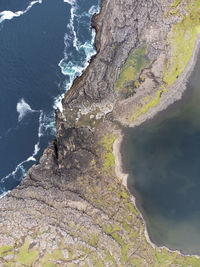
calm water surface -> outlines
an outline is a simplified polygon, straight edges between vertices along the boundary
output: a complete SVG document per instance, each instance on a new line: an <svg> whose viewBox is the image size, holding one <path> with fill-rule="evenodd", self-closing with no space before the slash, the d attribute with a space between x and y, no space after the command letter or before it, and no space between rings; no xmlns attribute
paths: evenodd
<svg viewBox="0 0 200 267"><path fill-rule="evenodd" d="M188 90L182 101L172 106L167 112L163 112L160 116L134 129L127 131L122 147L124 169L130 173L128 184L129 189L136 197L137 205L142 212L147 223L148 231L153 242L159 245L165 245L172 249L178 249L185 253L191 253L200 254L200 56L197 65L188 84Z"/></svg>

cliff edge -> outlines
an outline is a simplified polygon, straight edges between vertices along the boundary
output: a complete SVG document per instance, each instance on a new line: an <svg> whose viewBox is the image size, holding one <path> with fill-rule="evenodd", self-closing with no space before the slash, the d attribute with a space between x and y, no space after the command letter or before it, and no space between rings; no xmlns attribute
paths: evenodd
<svg viewBox="0 0 200 267"><path fill-rule="evenodd" d="M138 125L179 98L186 87L187 78L194 65L198 42L200 10L200 5L197 0L193 0L189 3L185 0L166 1L160 0L103 0L100 14L94 16L92 22L97 31L96 40L97 55L93 58L89 66L81 77L76 79L72 87L63 100L63 112L56 111L56 123L57 133L56 138L44 152L39 163L31 168L19 186L0 200L0 266L187 266L200 266L200 261L197 257L184 256L177 252L171 252L165 248L158 248L146 240L144 221L134 204L134 200L126 188L126 181L118 171L120 163L115 157L120 152L117 147L113 155L113 144L117 144L123 135L123 127ZM188 40L186 46L183 40Z"/></svg>

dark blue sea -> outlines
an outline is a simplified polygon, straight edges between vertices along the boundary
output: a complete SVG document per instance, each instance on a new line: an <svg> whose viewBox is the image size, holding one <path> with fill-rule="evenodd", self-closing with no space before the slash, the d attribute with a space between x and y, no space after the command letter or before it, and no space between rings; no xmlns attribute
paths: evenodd
<svg viewBox="0 0 200 267"><path fill-rule="evenodd" d="M70 87L75 77L80 75L86 67L90 59L95 53L94 43L95 33L90 27L92 14L99 12L100 0L37 0L33 1L25 0L1 0L0 3L0 197L18 185L30 167L39 161L41 154L55 136L55 131L54 110L58 108L62 109L61 100L62 96Z"/></svg>

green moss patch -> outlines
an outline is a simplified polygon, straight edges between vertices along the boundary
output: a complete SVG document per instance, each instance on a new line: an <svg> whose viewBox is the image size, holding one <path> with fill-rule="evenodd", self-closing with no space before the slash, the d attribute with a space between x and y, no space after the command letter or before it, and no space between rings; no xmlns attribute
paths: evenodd
<svg viewBox="0 0 200 267"><path fill-rule="evenodd" d="M175 8L180 4L182 0L176 0L172 3L171 8Z"/></svg>
<svg viewBox="0 0 200 267"><path fill-rule="evenodd" d="M8 250L12 249L12 247L8 246L5 245L5 246L0 247L0 254L1 256L5 254Z"/></svg>
<svg viewBox="0 0 200 267"><path fill-rule="evenodd" d="M190 256L186 257L185 261L185 265L187 266L198 267L200 266L200 259L199 259L194 256L188 257Z"/></svg>
<svg viewBox="0 0 200 267"><path fill-rule="evenodd" d="M106 134L103 138L101 144L103 147L105 151L102 156L103 160L103 166L102 166L104 171L110 171L112 167L113 167L115 163L115 159L113 153L112 154L113 148L113 144L116 138L117 137L111 134Z"/></svg>
<svg viewBox="0 0 200 267"><path fill-rule="evenodd" d="M113 42L112 47L112 49L115 50L116 46Z"/></svg>
<svg viewBox="0 0 200 267"><path fill-rule="evenodd" d="M17 262L21 264L23 264L27 266L32 266L32 265L37 259L39 255L38 251L35 249L30 249L29 251L29 247L30 243L28 239L29 238L26 238L24 243L22 247L19 248L19 252L17 256Z"/></svg>
<svg viewBox="0 0 200 267"><path fill-rule="evenodd" d="M13 247L9 246L5 246L7 245L0 247L0 256L3 257L7 255L15 253L13 251Z"/></svg>
<svg viewBox="0 0 200 267"><path fill-rule="evenodd" d="M146 114L149 109L156 106L157 105L158 105L161 95L164 91L165 90L158 90L155 97L149 101L149 102L145 104L140 108L139 108L137 112L135 112L135 114L129 117L129 121L130 123L132 122L141 115L144 114Z"/></svg>
<svg viewBox="0 0 200 267"><path fill-rule="evenodd" d="M175 266L187 267L186 266L196 267L200 266L200 259L199 259L194 256L186 256L184 257L179 254L176 252L170 252L166 249L165 248L161 250L155 249L156 266L158 267Z"/></svg>
<svg viewBox="0 0 200 267"><path fill-rule="evenodd" d="M139 77L140 74L142 70L150 64L150 61L147 55L147 51L146 46L143 46L136 49L132 50L130 54L122 68L118 79L116 83L116 90L118 91L123 89L128 86L129 86L129 83L132 83L134 86L134 81L136 81ZM135 84L138 85L138 82Z"/></svg>
<svg viewBox="0 0 200 267"><path fill-rule="evenodd" d="M177 253L170 253L165 249L159 252L156 248L155 253L155 257L157 262L156 266L172 266L170 265L174 262L177 255Z"/></svg>
<svg viewBox="0 0 200 267"><path fill-rule="evenodd" d="M171 43L170 47L172 55L168 61L166 61L163 80L168 86L172 85L179 75L183 72L191 57L193 52L195 43L197 36L200 32L200 0L192 0L186 8L186 15L184 15L182 21L172 27L172 35L170 43ZM181 0L174 2L173 7L177 7Z"/></svg>

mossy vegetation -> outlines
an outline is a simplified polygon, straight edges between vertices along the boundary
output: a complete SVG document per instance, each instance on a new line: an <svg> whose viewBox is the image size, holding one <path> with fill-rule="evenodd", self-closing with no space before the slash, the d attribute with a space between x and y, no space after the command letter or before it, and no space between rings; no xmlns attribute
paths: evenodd
<svg viewBox="0 0 200 267"><path fill-rule="evenodd" d="M91 165L94 166L96 163L95 159L93 158L91 161Z"/></svg>
<svg viewBox="0 0 200 267"><path fill-rule="evenodd" d="M174 0L174 1L171 6L171 8L175 8L180 4L182 0Z"/></svg>
<svg viewBox="0 0 200 267"><path fill-rule="evenodd" d="M131 213L137 215L138 215L138 212L135 208L132 203L128 203L128 206ZM132 216L131 214L131 219L132 217ZM130 218L130 217L129 216L129 218Z"/></svg>
<svg viewBox="0 0 200 267"><path fill-rule="evenodd" d="M47 266L45 267L62 266L54 263L58 260L64 260L64 256L62 252L62 248L55 249L51 251L51 250L45 253L41 251L38 249L34 248L30 242L28 237L27 236L22 244L21 245L21 240L20 242L15 244L13 247L9 246L4 246L0 247L0 257L2 261L3 259L5 264L3 266L9 267L10 266L23 266L30 267L37 263L37 266ZM7 257L4 261L4 257L9 256L7 255L12 255L12 257L8 259ZM2 263L1 260L0 263ZM15 264L17 263L18 265Z"/></svg>
<svg viewBox="0 0 200 267"><path fill-rule="evenodd" d="M111 255L109 251L105 251L106 255L106 262L111 262L115 265L113 266L116 266L116 262L114 257Z"/></svg>
<svg viewBox="0 0 200 267"><path fill-rule="evenodd" d="M145 114L146 114L149 109L156 106L157 105L158 105L161 95L164 91L164 89L162 90L163 89L159 90L158 90L154 98L153 98L146 103L140 107L138 109L135 113L134 111L134 115L130 115L128 119L131 124L136 118L138 118L140 115Z"/></svg>
<svg viewBox="0 0 200 267"><path fill-rule="evenodd" d="M186 266L199 267L200 265L200 259L194 256L187 256L185 260L185 264ZM182 266L184 266L183 264Z"/></svg>
<svg viewBox="0 0 200 267"><path fill-rule="evenodd" d="M79 259L83 262L85 259L89 259L91 266L152 266L164 267L167 266L188 266L195 267L200 266L200 260L195 257L184 257L176 252L170 252L165 249L160 249L152 247L146 240L144 233L144 225L139 213L133 204L130 194L115 175L114 171L114 165L113 144L116 138L115 134L106 133L100 141L100 145L102 149L97 156L102 157L102 169L95 174L97 162L95 157L91 161L91 168L93 168L92 178L88 176L79 177L79 182L84 189L83 196L87 201L88 208L81 212L81 217L88 216L90 219L87 226L92 222L93 229L83 228L84 221L79 222L76 217L70 217L67 230L72 239L77 241L64 246L60 240L56 250L49 250L37 249L30 243L28 238L12 247L8 246L0 247L0 256L2 260L9 255L13 255L13 259L5 259L4 266L42 266L46 267L61 266L76 266ZM118 90L124 89L127 82L131 82L138 86L137 82L144 81L144 77L139 77L142 69L148 66L149 62L145 46L132 51L120 74L117 86ZM154 96L146 96L144 100L144 105L138 108L136 112L131 114L130 119L133 120L150 109L158 104L162 93L166 93L167 89L164 85L161 89L154 92ZM88 125L94 127L96 112L94 112L83 116L77 123L78 127ZM180 64L181 60L186 61L178 57L179 63L175 61L167 62L166 67L167 72L174 64ZM167 84L173 82L174 76L165 76ZM177 34L176 41L177 46L183 38ZM33 239L40 238L40 233L36 232ZM180 1L174 1L174 8L178 7ZM62 250L67 249L67 255L65 258ZM194 5L188 5L188 9L194 10ZM84 246L77 243L80 241L84 242ZM196 23L196 18L190 20ZM174 54L179 52L176 48ZM189 28L189 33L194 31ZM197 1L192 1L192 3L197 3ZM89 263L86 261L85 267ZM98 229L96 233L94 229ZM185 29L184 34L187 34Z"/></svg>
<svg viewBox="0 0 200 267"><path fill-rule="evenodd" d="M150 64L150 61L147 55L147 49L145 45L143 45L143 46L136 49L132 50L130 54L122 68L118 79L116 83L116 90L118 91L122 90L126 87L130 85L130 83L134 84L135 81L136 83L136 87L138 87L139 86L138 81L137 81L142 70Z"/></svg>
<svg viewBox="0 0 200 267"><path fill-rule="evenodd" d="M196 267L200 266L200 259L194 256L186 256L184 257L177 252L170 252L165 248L161 249L157 249L156 247L155 252L156 263L155 266L157 267L176 266L186 267L187 266Z"/></svg>
<svg viewBox="0 0 200 267"><path fill-rule="evenodd" d="M0 255L1 257L5 256L9 254L13 254L14 252L13 253L13 248L10 246L5 245L5 246L0 247Z"/></svg>
<svg viewBox="0 0 200 267"><path fill-rule="evenodd" d="M103 163L103 167L102 165L103 171L111 171L115 163L115 159L113 153L112 154L113 148L113 144L116 138L116 136L112 134L106 134L103 138L101 144L105 151L102 155Z"/></svg>
<svg viewBox="0 0 200 267"><path fill-rule="evenodd" d="M189 2L189 3L185 8L186 12L181 21L177 24L172 27L171 38L169 43L170 51L171 55L169 60L166 60L163 79L166 84L171 86L174 82L184 70L190 59L192 55L194 48L195 43L197 36L200 32L200 25L199 21L200 17L200 0L194 0ZM175 0L171 7L176 7L180 4L181 0Z"/></svg>
<svg viewBox="0 0 200 267"><path fill-rule="evenodd" d="M82 236L82 237L87 243L88 244L93 247L96 247L98 242L98 235L93 233L87 233L87 236Z"/></svg>
<svg viewBox="0 0 200 267"><path fill-rule="evenodd" d="M156 266L169 266L174 263L175 260L177 256L177 253L168 253L170 252L165 249L165 248L163 249L162 250L162 251L157 250L159 249L155 249Z"/></svg>
<svg viewBox="0 0 200 267"><path fill-rule="evenodd" d="M134 82L135 87L138 88L140 86L140 82L138 80Z"/></svg>
<svg viewBox="0 0 200 267"><path fill-rule="evenodd" d="M93 128L95 128L98 124L99 123L101 122L101 118L97 119L97 115L100 111L100 109L99 108L95 108L97 109L93 111L83 115L82 114L78 120L77 119L76 125L77 127L88 126L92 129Z"/></svg>
<svg viewBox="0 0 200 267"><path fill-rule="evenodd" d="M115 50L116 46L113 42L112 47L112 49Z"/></svg>
<svg viewBox="0 0 200 267"><path fill-rule="evenodd" d="M178 8L171 10L170 13L172 15L177 15L179 10Z"/></svg>
<svg viewBox="0 0 200 267"><path fill-rule="evenodd" d="M109 225L106 227L104 227L105 232L110 235L111 235L114 240L120 245L121 249L121 263L125 263L127 260L128 250L131 244L126 244L123 239L123 238L124 237L119 234L121 229L118 225Z"/></svg>
<svg viewBox="0 0 200 267"><path fill-rule="evenodd" d="M66 246L64 240L59 240L58 248L53 250L38 250L32 246L27 237L23 243L14 247L4 246L0 248L1 255L3 254L7 255L8 251L15 251L14 260L6 260L4 266L15 266L16 262L20 266L42 266L46 267L61 266L78 266L78 261L82 262L86 259L89 259L91 266L150 266L154 267L187 266L195 267L200 266L200 260L195 257L184 257L176 252L170 252L166 249L162 249L154 248L147 243L144 234L144 228L142 220L131 201L129 193L120 183L115 177L107 183L102 181L100 192L95 180L90 182L88 198L96 208L103 210L111 220L103 220L94 212L93 217L94 223L100 226L98 232L84 227L78 221L74 222L68 222L71 229L70 234L78 240L83 240L84 244L73 243ZM112 143L109 136L105 136L105 147L108 149ZM64 257L63 250L67 250L67 257ZM88 182L85 178L83 183L87 184ZM102 237L101 231L105 232ZM111 240L104 239L106 236ZM101 251L100 255L96 251ZM74 236L72 233L74 229ZM88 266L86 261L86 266Z"/></svg>
<svg viewBox="0 0 200 267"><path fill-rule="evenodd" d="M23 245L19 248L19 253L17 255L17 262L23 265L28 266L32 266L32 265L37 259L39 255L38 251L35 249L34 248L30 249L29 248L30 243L28 239L29 238L26 238Z"/></svg>

